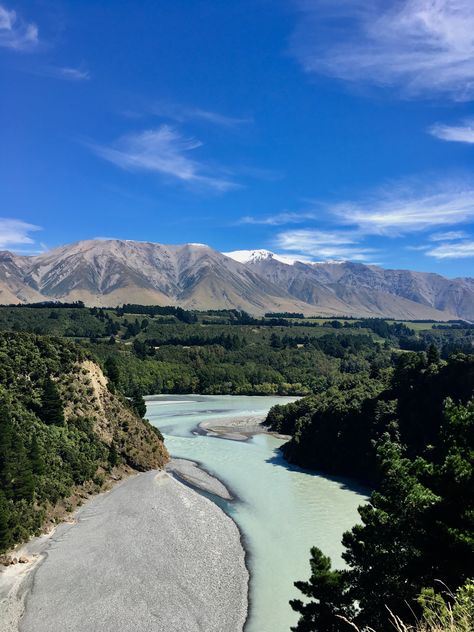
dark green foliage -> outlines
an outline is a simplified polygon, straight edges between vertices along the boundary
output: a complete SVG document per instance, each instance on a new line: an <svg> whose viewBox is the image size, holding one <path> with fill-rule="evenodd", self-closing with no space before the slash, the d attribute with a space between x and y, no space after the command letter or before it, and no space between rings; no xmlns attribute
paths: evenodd
<svg viewBox="0 0 474 632"><path fill-rule="evenodd" d="M118 386L120 379L120 372L117 361L112 355L106 359L105 363L105 371L107 376L110 381L114 386Z"/></svg>
<svg viewBox="0 0 474 632"><path fill-rule="evenodd" d="M297 625L290 629L294 632L310 632L315 630L327 632L337 632L344 626L340 616L353 617L356 612L349 594L345 572L338 571L331 569L331 561L316 547L312 547L310 560L311 576L308 582L299 581L294 584L303 594L308 599L304 602L298 599L290 601L291 607L301 615Z"/></svg>
<svg viewBox="0 0 474 632"><path fill-rule="evenodd" d="M43 389L41 407L39 413L41 420L48 425L64 425L64 413L62 401L57 387L53 380L48 376L45 381Z"/></svg>
<svg viewBox="0 0 474 632"><path fill-rule="evenodd" d="M40 475L44 473L45 469L44 458L37 439L37 435L33 435L30 452L30 461L33 474Z"/></svg>
<svg viewBox="0 0 474 632"><path fill-rule="evenodd" d="M433 352L430 359L422 355L403 356L391 381L381 393L362 404L363 417L371 419L378 431L379 483L368 504L359 509L362 523L343 536L346 551L343 556L349 567L346 571L330 571L325 564L312 564L311 581L296 584L311 600L308 605L294 602L293 606L302 616L298 630L317 631L328 629L343 632L348 625L335 616L332 623L318 624L334 612L353 620L362 629L369 627L381 632L392 630L389 609L407 622L420 613L417 598L423 589L439 590L441 578L452 591L471 577L474 566L474 399L474 356L456 356L443 365ZM345 589L334 592L325 602L311 588L327 581L328 574ZM337 418L337 403L327 400L334 414L332 424ZM273 423L282 423L281 410L273 413ZM325 422L319 411L312 422L317 426ZM362 424L362 416L353 422ZM322 559L319 551L316 559Z"/></svg>
<svg viewBox="0 0 474 632"><path fill-rule="evenodd" d="M116 466L121 462L120 457L116 447L115 442L112 442L109 453L108 458L109 463L111 467L115 467Z"/></svg>
<svg viewBox="0 0 474 632"><path fill-rule="evenodd" d="M390 370L377 371L375 376L365 373L337 377L334 386L324 389L315 395L285 407L277 407L269 412L266 423L274 430L292 435L292 439L283 447L285 458L299 465L319 469L332 474L351 476L372 484L378 481L375 447L385 432L406 446L408 456L423 455L438 445L443 421L443 403L448 396L456 401L467 402L474 392L474 356L456 355L447 362L440 362L432 351L430 363L425 353L401 355L392 378Z"/></svg>
<svg viewBox="0 0 474 632"><path fill-rule="evenodd" d="M131 404L134 411L139 417L143 418L146 413L146 404L142 394L139 389L136 389L133 394L131 400Z"/></svg>
<svg viewBox="0 0 474 632"><path fill-rule="evenodd" d="M0 333L0 552L40 530L48 506L69 495L74 485L90 480L94 477L100 464L107 462L109 450L94 433L91 421L81 417L65 423L58 386L60 376L69 375L72 381L78 362L83 359L83 354L77 347L65 341L27 334Z"/></svg>
<svg viewBox="0 0 474 632"><path fill-rule="evenodd" d="M12 545L11 533L10 524L10 518L11 512L8 501L3 491L0 489L0 551L6 550L8 548Z"/></svg>

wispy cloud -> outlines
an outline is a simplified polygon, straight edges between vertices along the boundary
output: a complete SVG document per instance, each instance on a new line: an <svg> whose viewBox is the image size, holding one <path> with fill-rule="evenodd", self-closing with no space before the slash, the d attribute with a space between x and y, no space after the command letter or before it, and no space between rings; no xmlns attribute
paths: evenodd
<svg viewBox="0 0 474 632"><path fill-rule="evenodd" d="M427 255L439 259L453 259L474 257L474 240L465 240L460 242L450 243L444 243L426 252Z"/></svg>
<svg viewBox="0 0 474 632"><path fill-rule="evenodd" d="M466 143L470 144L474 143L474 120L467 120L461 125L453 126L442 124L436 124L429 128L429 133L434 136L442 140Z"/></svg>
<svg viewBox="0 0 474 632"><path fill-rule="evenodd" d="M47 77L63 80L77 82L86 81L90 79L90 71L83 67L55 66L38 66L38 67L30 69L30 72L38 76Z"/></svg>
<svg viewBox="0 0 474 632"><path fill-rule="evenodd" d="M156 115L171 119L177 122L182 123L190 121L203 121L215 125L230 127L251 123L254 119L247 117L239 117L226 115L218 112L203 109L196 107L185 106L167 103L162 102L154 105L151 111Z"/></svg>
<svg viewBox="0 0 474 632"><path fill-rule="evenodd" d="M16 246L27 245L31 245L35 243L34 239L30 235L30 233L41 230L41 227L16 219L6 218L0 218L0 248L15 248Z"/></svg>
<svg viewBox="0 0 474 632"><path fill-rule="evenodd" d="M280 248L287 251L302 253L319 259L346 260L363 261L367 262L372 260L374 255L377 251L373 248L363 247L358 245L358 236L345 231L326 231L307 229L284 231L276 236L276 245Z"/></svg>
<svg viewBox="0 0 474 632"><path fill-rule="evenodd" d="M464 231L449 231L445 232L440 232L430 235L430 240L435 242L446 241L453 241L467 238L470 236Z"/></svg>
<svg viewBox="0 0 474 632"><path fill-rule="evenodd" d="M428 93L443 94L455 100L471 100L474 96L474 15L472 0L407 0L396 2L384 0L295 0L300 13L299 23L291 42L291 50L307 72L324 74L351 82L396 87L407 96L422 97Z"/></svg>
<svg viewBox="0 0 474 632"><path fill-rule="evenodd" d="M274 237L274 245L282 250L300 253L319 259L348 259L365 262L373 262L375 257L380 258L379 239L400 239L419 234L424 238L422 243L408 243L400 241L400 246L406 250L423 252L441 258L441 253L454 252L465 252L470 235L457 227L474 223L474 188L469 182L447 181L434 183L431 178L429 185L413 179L394 183L357 200L331 203L313 202L314 209L299 213L286 212L260 218L249 216L240 219L241 224L262 224L270 227L303 222L304 228L283 230Z"/></svg>
<svg viewBox="0 0 474 632"><path fill-rule="evenodd" d="M362 234L375 234L391 236L396 236L444 226L453 226L474 220L474 189L466 186L449 183L437 185L435 192L423 195L413 193L413 190L402 186L394 186L390 190L363 202L356 202L339 203L329 207L329 211L344 224L355 226Z"/></svg>
<svg viewBox="0 0 474 632"><path fill-rule="evenodd" d="M90 79L90 74L88 70L82 68L66 67L57 67L59 68L52 69L52 73L59 78L72 81L82 81Z"/></svg>
<svg viewBox="0 0 474 632"><path fill-rule="evenodd" d="M240 224L261 225L266 225L273 226L302 223L308 220L312 220L316 217L314 213L300 213L285 212L279 213L267 217L245 216L240 219L238 223Z"/></svg>
<svg viewBox="0 0 474 632"><path fill-rule="evenodd" d="M14 10L8 10L5 6L0 4L0 47L7 48L18 51L27 51L37 46L39 41L38 34L38 29L35 23L25 23L17 14Z"/></svg>
<svg viewBox="0 0 474 632"><path fill-rule="evenodd" d="M184 137L174 128L168 125L163 125L158 128L124 136L111 146L95 145L90 145L91 149L102 158L126 170L154 172L191 185L199 185L222 192L237 188L238 184L228 178L223 170L190 157L192 152L202 146L202 142L194 138Z"/></svg>

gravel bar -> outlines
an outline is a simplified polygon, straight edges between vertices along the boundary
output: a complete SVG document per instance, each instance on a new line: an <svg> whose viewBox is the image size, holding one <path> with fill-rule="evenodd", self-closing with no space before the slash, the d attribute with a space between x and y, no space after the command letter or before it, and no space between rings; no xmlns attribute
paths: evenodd
<svg viewBox="0 0 474 632"><path fill-rule="evenodd" d="M173 458L166 464L166 470L193 486L216 495L225 500L232 500L233 498L231 494L224 484L218 479L199 466L199 464L191 460L185 459Z"/></svg>
<svg viewBox="0 0 474 632"><path fill-rule="evenodd" d="M119 484L111 491L91 499L78 511L76 524L60 526L54 534L44 558L31 573L24 615L19 628L21 632L179 632L241 632L247 615L248 587L248 573L239 532L234 522L211 501L163 472L154 471L137 475Z"/></svg>

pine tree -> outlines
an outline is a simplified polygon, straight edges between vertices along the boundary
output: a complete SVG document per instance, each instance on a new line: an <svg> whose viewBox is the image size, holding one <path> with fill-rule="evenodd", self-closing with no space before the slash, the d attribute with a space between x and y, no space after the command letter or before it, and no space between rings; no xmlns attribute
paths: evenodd
<svg viewBox="0 0 474 632"><path fill-rule="evenodd" d="M12 452L14 456L14 464L12 470L13 478L12 476L13 496L14 500L26 500L31 501L33 500L35 488L31 461L29 459L23 442L21 438L18 434L14 433L12 443Z"/></svg>
<svg viewBox="0 0 474 632"><path fill-rule="evenodd" d="M36 475L40 475L44 473L44 462L43 458L42 453L39 446L36 435L34 435L32 441L30 452L30 459L33 473Z"/></svg>
<svg viewBox="0 0 474 632"><path fill-rule="evenodd" d="M110 462L111 467L114 467L120 463L120 457L116 447L115 442L112 442L111 446L110 447L108 458L109 464Z"/></svg>
<svg viewBox="0 0 474 632"><path fill-rule="evenodd" d="M428 365L437 364L439 364L440 360L440 356L438 348L434 344L430 344L427 351L427 357Z"/></svg>
<svg viewBox="0 0 474 632"><path fill-rule="evenodd" d="M134 392L132 396L132 400L131 401L133 410L142 418L146 415L146 404L144 399L138 387Z"/></svg>
<svg viewBox="0 0 474 632"><path fill-rule="evenodd" d="M339 617L343 616L348 619L353 618L355 611L347 592L345 571L332 570L330 558L323 555L319 548L313 547L311 551L310 565L311 569L311 579L307 582L295 582L295 587L299 589L304 595L312 600L304 603L297 599L290 601L291 608L302 615L297 625L291 628L292 632L310 632L314 631L335 632L344 632L347 628L347 624Z"/></svg>
<svg viewBox="0 0 474 632"><path fill-rule="evenodd" d="M58 389L54 381L48 376L45 381L43 389L42 404L39 414L40 417L43 422L49 425L64 425L65 422L63 406Z"/></svg>
<svg viewBox="0 0 474 632"><path fill-rule="evenodd" d="M13 453L12 449L13 427L11 415L10 406L6 398L0 401L0 489L4 492L7 497L11 497L12 491L12 479Z"/></svg>
<svg viewBox="0 0 474 632"><path fill-rule="evenodd" d="M120 371L116 359L110 356L105 362L105 369L108 377L110 381L114 386L118 386L120 379Z"/></svg>
<svg viewBox="0 0 474 632"><path fill-rule="evenodd" d="M7 499L5 495L1 489L0 491L0 553L6 551L12 545L10 523L10 517L9 504Z"/></svg>

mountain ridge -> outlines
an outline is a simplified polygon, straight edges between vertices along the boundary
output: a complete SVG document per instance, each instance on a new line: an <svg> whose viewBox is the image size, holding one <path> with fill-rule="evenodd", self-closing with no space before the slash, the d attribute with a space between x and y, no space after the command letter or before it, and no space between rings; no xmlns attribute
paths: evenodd
<svg viewBox="0 0 474 632"><path fill-rule="evenodd" d="M474 279L470 277L449 279L437 274L405 270L393 270L351 261L323 262L299 261L296 256L279 255L263 249L222 253L204 244L167 245L129 240L85 240L62 246L35 256L17 255L8 251L0 251L0 303L27 303L48 300L83 300L87 305L114 306L127 302L143 304L176 305L191 309L241 309L258 315L271 311L293 311L322 316L375 316L391 318L447 320L458 318L474 321Z"/></svg>

